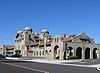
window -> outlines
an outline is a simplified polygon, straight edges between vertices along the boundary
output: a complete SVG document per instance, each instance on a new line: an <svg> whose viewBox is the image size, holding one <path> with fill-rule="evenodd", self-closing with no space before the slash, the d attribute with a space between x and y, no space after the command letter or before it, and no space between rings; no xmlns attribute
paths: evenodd
<svg viewBox="0 0 100 73"><path fill-rule="evenodd" d="M46 49L45 53L48 54L48 51Z"/></svg>
<svg viewBox="0 0 100 73"><path fill-rule="evenodd" d="M51 46L51 44L46 44L47 47Z"/></svg>
<svg viewBox="0 0 100 73"><path fill-rule="evenodd" d="M52 50L49 50L49 54L51 51Z"/></svg>
<svg viewBox="0 0 100 73"><path fill-rule="evenodd" d="M29 40L31 40L31 35L29 35Z"/></svg>
<svg viewBox="0 0 100 73"><path fill-rule="evenodd" d="M28 32L25 33L28 34Z"/></svg>
<svg viewBox="0 0 100 73"><path fill-rule="evenodd" d="M38 55L38 50L37 52L37 57Z"/></svg>
<svg viewBox="0 0 100 73"><path fill-rule="evenodd" d="M43 54L44 56L44 52L43 50Z"/></svg>
<svg viewBox="0 0 100 73"><path fill-rule="evenodd" d="M16 37L17 39L19 36L19 34L17 34Z"/></svg>
<svg viewBox="0 0 100 73"><path fill-rule="evenodd" d="M24 40L24 38L21 39Z"/></svg>
<svg viewBox="0 0 100 73"><path fill-rule="evenodd" d="M41 55L41 50L40 52L40 57Z"/></svg>

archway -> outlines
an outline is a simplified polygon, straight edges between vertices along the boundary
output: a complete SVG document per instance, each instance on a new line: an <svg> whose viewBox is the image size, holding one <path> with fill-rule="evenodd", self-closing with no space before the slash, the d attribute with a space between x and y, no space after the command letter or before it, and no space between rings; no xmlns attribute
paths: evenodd
<svg viewBox="0 0 100 73"><path fill-rule="evenodd" d="M67 49L69 52L69 56L73 56L73 48L72 47L68 47Z"/></svg>
<svg viewBox="0 0 100 73"><path fill-rule="evenodd" d="M59 59L59 57L57 55L57 51L59 47L57 44L55 47L54 45L54 59Z"/></svg>
<svg viewBox="0 0 100 73"><path fill-rule="evenodd" d="M76 50L76 55L78 59L82 59L82 48L80 47L79 46Z"/></svg>
<svg viewBox="0 0 100 73"><path fill-rule="evenodd" d="M86 48L85 53L85 59L90 59L90 48Z"/></svg>
<svg viewBox="0 0 100 73"><path fill-rule="evenodd" d="M94 48L93 51L93 59L97 59L97 48Z"/></svg>
<svg viewBox="0 0 100 73"><path fill-rule="evenodd" d="M69 47L66 47L64 53L63 58L65 61L68 57L68 60L72 55L73 57L73 48L71 46L67 46ZM66 57L67 57L67 58L66 59Z"/></svg>
<svg viewBox="0 0 100 73"><path fill-rule="evenodd" d="M66 60L66 51L64 51L63 59Z"/></svg>

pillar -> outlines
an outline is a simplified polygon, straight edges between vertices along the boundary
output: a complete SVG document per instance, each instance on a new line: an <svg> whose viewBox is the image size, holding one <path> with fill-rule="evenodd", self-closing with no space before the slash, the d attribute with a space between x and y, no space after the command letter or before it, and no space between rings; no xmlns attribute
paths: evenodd
<svg viewBox="0 0 100 73"><path fill-rule="evenodd" d="M84 61L85 57L85 49L82 49L82 58Z"/></svg>
<svg viewBox="0 0 100 73"><path fill-rule="evenodd" d="M76 48L73 48L73 56L76 56Z"/></svg>
<svg viewBox="0 0 100 73"><path fill-rule="evenodd" d="M97 50L97 59L100 59L100 50Z"/></svg>
<svg viewBox="0 0 100 73"><path fill-rule="evenodd" d="M93 51L94 50L90 49L90 59L93 59Z"/></svg>

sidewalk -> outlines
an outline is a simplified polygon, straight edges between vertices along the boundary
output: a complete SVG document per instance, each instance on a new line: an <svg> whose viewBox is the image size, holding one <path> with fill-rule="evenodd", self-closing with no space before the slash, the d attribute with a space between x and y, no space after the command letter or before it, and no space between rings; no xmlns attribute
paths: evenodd
<svg viewBox="0 0 100 73"><path fill-rule="evenodd" d="M6 59L20 61L28 62L32 62L45 63L52 64L65 65L75 66L86 67L98 67L100 64L89 65L85 65L77 64L78 63L82 60L56 60L42 59L28 59L28 60L20 58L15 58L7 57ZM76 64L74 63L77 62Z"/></svg>
<svg viewBox="0 0 100 73"><path fill-rule="evenodd" d="M13 60L20 60L18 61L22 60L20 61L26 61L37 62L50 63L64 63L62 62L66 63L79 62L82 60L54 60L41 58L36 59L38 58L18 58L10 57L6 57L6 59Z"/></svg>

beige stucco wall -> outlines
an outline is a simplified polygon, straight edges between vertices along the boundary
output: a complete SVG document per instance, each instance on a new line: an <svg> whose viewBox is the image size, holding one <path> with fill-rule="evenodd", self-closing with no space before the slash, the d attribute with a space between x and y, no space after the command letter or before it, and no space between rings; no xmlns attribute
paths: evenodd
<svg viewBox="0 0 100 73"><path fill-rule="evenodd" d="M76 51L78 47L81 47L82 49L82 59L85 59L85 54L86 48L90 48L90 59L93 59L93 49L96 48L97 48L97 58L99 58L100 54L100 44L91 43L85 42L82 43L79 39L76 38L76 39L71 42L64 42L60 39L62 38L58 36L57 37L53 37L53 39L51 43L51 44L52 45L47 47L46 45L48 33L45 34L43 38L44 38L44 43L43 41L44 47L38 47L40 46L32 47L29 46L29 50L30 49L34 52L30 54L30 56L35 57L44 57L48 59L56 59L56 57L59 57L60 60L63 60L64 58L64 53L66 50L66 45L67 43L67 48L70 47L74 48L73 49L72 53L73 51L73 56L76 56ZM21 55L24 56L28 56L27 53L28 55L27 48L26 46L32 44L34 44L30 41L29 40L29 35L33 36L32 35L32 32L30 31L23 31L22 34L24 39L22 41L22 39L18 42L16 42L16 49L22 50L21 51ZM57 54L55 56L54 49L55 46L58 46L57 50ZM66 53L66 58L68 58L68 53ZM44 55L43 53L44 51Z"/></svg>

